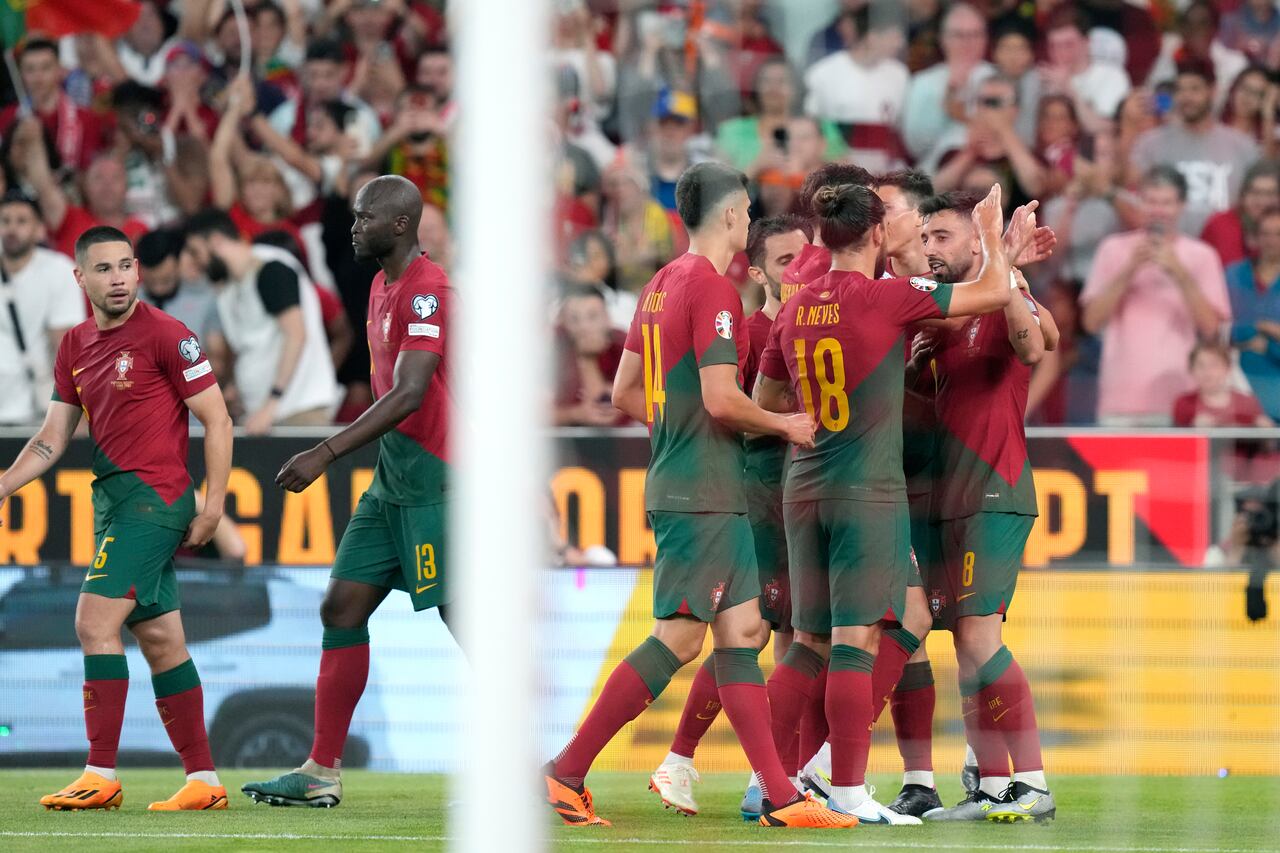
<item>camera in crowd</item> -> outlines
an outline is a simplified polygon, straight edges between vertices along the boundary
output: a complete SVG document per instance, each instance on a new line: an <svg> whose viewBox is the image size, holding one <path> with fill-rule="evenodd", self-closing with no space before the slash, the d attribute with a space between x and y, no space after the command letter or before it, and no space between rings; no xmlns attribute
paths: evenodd
<svg viewBox="0 0 1280 853"><path fill-rule="evenodd" d="M1280 536L1280 480L1264 486L1251 486L1239 492L1235 497L1237 522L1244 530L1244 549L1243 562L1249 570L1249 578L1246 590L1246 615L1252 622L1265 619L1268 611L1265 595L1265 578L1273 567L1275 547Z"/></svg>

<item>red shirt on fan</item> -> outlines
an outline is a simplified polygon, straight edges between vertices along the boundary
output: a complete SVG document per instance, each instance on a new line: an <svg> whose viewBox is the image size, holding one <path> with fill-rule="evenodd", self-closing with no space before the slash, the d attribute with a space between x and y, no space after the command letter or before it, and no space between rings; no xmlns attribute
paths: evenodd
<svg viewBox="0 0 1280 853"><path fill-rule="evenodd" d="M75 255L75 242L82 233L90 228L100 225L108 224L100 220L84 207L69 205L62 223L52 235L53 244L57 250L74 259ZM149 231L146 223L136 217L128 217L119 228L124 232L135 245L139 238Z"/></svg>
<svg viewBox="0 0 1280 853"><path fill-rule="evenodd" d="M109 115L103 115L77 105L65 93L60 95L58 104L52 111L36 113L63 166L78 170L86 169L95 155L110 148L115 119ZM17 118L18 105L14 104L4 109L0 114L0 135L9 135Z"/></svg>
<svg viewBox="0 0 1280 853"><path fill-rule="evenodd" d="M1232 389L1226 406L1211 406L1201 399L1198 392L1190 392L1182 395L1175 400L1173 411L1173 424L1178 427L1227 427L1246 426L1250 427L1266 425L1260 421L1265 415L1256 397Z"/></svg>
<svg viewBox="0 0 1280 853"><path fill-rule="evenodd" d="M183 323L140 301L127 321L119 326L101 331L92 317L71 329L63 338L56 357L54 371L54 400L83 408L94 446L92 495L96 518L123 516L139 517L159 526L185 529L194 513L194 496L187 466L189 419L185 401L217 383L195 335Z"/></svg>

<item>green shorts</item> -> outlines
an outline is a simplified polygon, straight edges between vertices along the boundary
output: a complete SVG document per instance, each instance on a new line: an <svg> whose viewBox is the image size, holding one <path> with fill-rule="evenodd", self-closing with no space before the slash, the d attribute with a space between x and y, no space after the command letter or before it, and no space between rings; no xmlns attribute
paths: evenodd
<svg viewBox="0 0 1280 853"><path fill-rule="evenodd" d="M342 537L331 573L331 578L352 581L383 588L404 590L409 594L416 612L449 603L446 563L447 504L416 506L392 504L364 493Z"/></svg>
<svg viewBox="0 0 1280 853"><path fill-rule="evenodd" d="M1031 516L999 512L980 512L963 518L943 520L937 524L941 548L940 559L927 574L926 595L934 615L935 628L953 629L959 617L1006 614L1014 593L1026 542L1035 519Z"/></svg>
<svg viewBox="0 0 1280 853"><path fill-rule="evenodd" d="M689 615L709 624L717 613L758 597L760 593L751 527L745 514L723 513L688 513L665 511L649 511L648 518L655 535L656 549L653 584L654 618L662 619L677 615Z"/></svg>
<svg viewBox="0 0 1280 853"><path fill-rule="evenodd" d="M785 504L784 509L792 587L794 628L816 634L830 634L832 627L871 625L886 619L899 621L904 612L906 590L910 568L909 517L906 503L886 503L852 500L820 500Z"/></svg>
<svg viewBox="0 0 1280 853"><path fill-rule="evenodd" d="M135 624L181 608L173 557L185 535L185 531L157 525L142 519L130 517L102 518L99 529L95 530L96 552L81 587L81 592L117 599L124 598L136 599L137 605L126 619L126 624Z"/></svg>
<svg viewBox="0 0 1280 853"><path fill-rule="evenodd" d="M758 570L761 615L775 631L791 632L791 598L788 571L788 560L782 504L782 487L780 483L771 484L758 477L748 467L745 490L748 507L748 513Z"/></svg>
<svg viewBox="0 0 1280 853"><path fill-rule="evenodd" d="M908 503L910 522L910 537L913 561L912 571L908 574L908 587L921 587L925 584L923 579L932 564L936 561L939 548L937 537L937 525L930 523L931 502L928 494L915 496L908 494Z"/></svg>

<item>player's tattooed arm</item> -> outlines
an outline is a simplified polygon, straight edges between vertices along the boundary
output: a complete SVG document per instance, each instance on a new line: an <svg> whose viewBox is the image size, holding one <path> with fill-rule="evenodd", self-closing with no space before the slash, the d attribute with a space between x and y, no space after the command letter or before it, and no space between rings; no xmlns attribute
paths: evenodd
<svg viewBox="0 0 1280 853"><path fill-rule="evenodd" d="M43 425L13 462L0 476L0 503L30 482L40 477L60 458L70 441L81 416L81 408L54 400L50 405Z"/></svg>
<svg viewBox="0 0 1280 853"><path fill-rule="evenodd" d="M27 446L27 450L35 454L45 461L51 461L54 455L54 450L48 443L42 440L37 436L31 440Z"/></svg>

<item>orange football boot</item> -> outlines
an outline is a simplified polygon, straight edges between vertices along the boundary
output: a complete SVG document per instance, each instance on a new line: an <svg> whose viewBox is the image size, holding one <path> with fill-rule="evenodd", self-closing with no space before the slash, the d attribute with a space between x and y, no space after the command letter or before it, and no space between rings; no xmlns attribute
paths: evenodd
<svg viewBox="0 0 1280 853"><path fill-rule="evenodd" d="M547 801L566 824L572 826L611 826L611 823L595 814L592 795L585 785L581 793L552 776L543 774L547 787Z"/></svg>
<svg viewBox="0 0 1280 853"><path fill-rule="evenodd" d="M225 786L212 786L199 780L189 780L172 796L167 800L151 803L147 810L156 811L219 810L228 809L228 800Z"/></svg>
<svg viewBox="0 0 1280 853"><path fill-rule="evenodd" d="M766 808L759 820L760 825L770 827L797 828L854 828L860 823L856 817L831 810L814 799L811 793L806 791L802 799L781 807L771 808L766 802Z"/></svg>
<svg viewBox="0 0 1280 853"><path fill-rule="evenodd" d="M58 792L41 797L40 802L47 810L59 810L118 809L123 801L122 785L118 780L109 780L86 770L77 780Z"/></svg>

